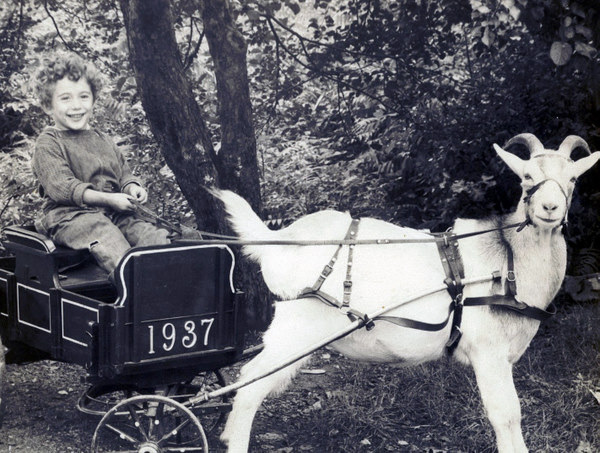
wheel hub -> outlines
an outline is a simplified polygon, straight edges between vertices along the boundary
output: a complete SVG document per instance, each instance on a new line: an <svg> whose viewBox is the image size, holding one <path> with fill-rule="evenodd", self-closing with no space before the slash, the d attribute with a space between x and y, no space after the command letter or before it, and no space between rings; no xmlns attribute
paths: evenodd
<svg viewBox="0 0 600 453"><path fill-rule="evenodd" d="M158 445L159 444L157 444L153 442L143 442L145 443L141 444L138 450L138 453L161 453L162 451Z"/></svg>

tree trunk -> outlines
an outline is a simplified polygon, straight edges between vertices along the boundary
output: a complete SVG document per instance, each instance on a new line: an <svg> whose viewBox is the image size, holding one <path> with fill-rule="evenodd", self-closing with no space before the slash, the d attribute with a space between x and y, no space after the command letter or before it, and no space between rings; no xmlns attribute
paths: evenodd
<svg viewBox="0 0 600 453"><path fill-rule="evenodd" d="M211 138L184 72L175 36L173 19L169 0L120 0L130 47L130 56L143 106L151 128L166 162L173 172L180 187L195 215L200 228L214 232L229 232L222 209L218 202L204 190L202 186L214 186L232 189L244 197L260 212L260 191L254 134L247 76L244 39L234 27L227 0L209 0L204 11L206 33L215 63L222 136L221 152L217 155L213 147ZM236 281L246 294L250 328L264 329L271 320L271 302L269 293L260 277L258 267L245 260L238 260Z"/></svg>
<svg viewBox="0 0 600 453"><path fill-rule="evenodd" d="M177 46L169 0L120 0L130 47L130 56L143 106L151 129L159 145L166 162L171 169L201 228L211 231L221 231L224 223L216 202L201 186L219 186L219 177L216 167L216 155L208 131L184 73Z"/></svg>
<svg viewBox="0 0 600 453"><path fill-rule="evenodd" d="M247 70L246 52L247 48L244 38L236 27L227 0L203 0L202 5L202 14L204 30L215 67L221 134L221 148L219 153L221 182L224 187L243 194L257 212L261 210L258 165Z"/></svg>

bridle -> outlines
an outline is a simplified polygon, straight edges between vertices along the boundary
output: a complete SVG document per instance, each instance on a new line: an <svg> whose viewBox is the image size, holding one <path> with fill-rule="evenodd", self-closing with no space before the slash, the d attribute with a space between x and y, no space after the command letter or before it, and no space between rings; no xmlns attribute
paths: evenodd
<svg viewBox="0 0 600 453"><path fill-rule="evenodd" d="M523 201L527 207L529 207L533 196L543 185L549 182L554 182L559 188L565 199L566 207L564 216L559 226L563 226L567 224L567 219L569 208L570 210L571 199L567 191L559 181L553 178L546 178L531 187L525 191L525 197L523 197ZM542 153L532 156L533 158L546 157L559 157L572 162L571 159L559 154L549 153ZM521 225L517 231L519 231L525 226L529 224L535 225L532 221L529 214L529 210L527 209L525 214L526 218L525 222Z"/></svg>

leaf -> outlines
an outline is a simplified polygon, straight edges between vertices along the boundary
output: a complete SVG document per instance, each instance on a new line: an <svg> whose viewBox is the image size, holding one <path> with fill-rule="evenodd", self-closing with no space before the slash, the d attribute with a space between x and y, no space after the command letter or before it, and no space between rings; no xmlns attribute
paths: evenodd
<svg viewBox="0 0 600 453"><path fill-rule="evenodd" d="M296 16L300 11L301 10L300 6L296 3L288 3L287 5L292 11Z"/></svg>
<svg viewBox="0 0 600 453"><path fill-rule="evenodd" d="M599 404L600 404L600 391L594 391L590 389L590 393L592 394Z"/></svg>
<svg viewBox="0 0 600 453"><path fill-rule="evenodd" d="M574 37L575 33L573 27L568 26L563 28L563 34L566 39L571 39Z"/></svg>
<svg viewBox="0 0 600 453"><path fill-rule="evenodd" d="M596 48L592 46L582 42L576 42L575 45L575 52L584 56L590 59L592 59L596 56L597 52Z"/></svg>
<svg viewBox="0 0 600 453"><path fill-rule="evenodd" d="M494 33L491 32L489 27L486 27L482 39L483 44L489 47L493 44L495 37Z"/></svg>
<svg viewBox="0 0 600 453"><path fill-rule="evenodd" d="M579 24L575 26L575 29L576 33L583 35L586 39L591 40L593 37L593 33L591 29L583 25Z"/></svg>
<svg viewBox="0 0 600 453"><path fill-rule="evenodd" d="M260 14L258 11L251 9L246 12L246 13L249 19L253 21L260 19Z"/></svg>
<svg viewBox="0 0 600 453"><path fill-rule="evenodd" d="M573 52L573 49L571 45L565 42L555 41L552 45L550 51L550 56L555 65L562 66L566 64L570 59Z"/></svg>
<svg viewBox="0 0 600 453"><path fill-rule="evenodd" d="M514 6L509 9L509 12L511 16L514 20L518 20L519 16L520 18L521 10L517 7Z"/></svg>

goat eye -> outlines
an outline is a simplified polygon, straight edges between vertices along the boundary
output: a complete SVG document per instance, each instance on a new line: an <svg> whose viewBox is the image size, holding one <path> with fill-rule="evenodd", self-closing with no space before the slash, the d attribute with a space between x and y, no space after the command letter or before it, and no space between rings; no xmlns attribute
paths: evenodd
<svg viewBox="0 0 600 453"><path fill-rule="evenodd" d="M576 177L573 177L570 179L570 183L573 183L573 185L576 181Z"/></svg>
<svg viewBox="0 0 600 453"><path fill-rule="evenodd" d="M524 175L524 180L528 181L532 181L533 179L531 175L527 174Z"/></svg>

